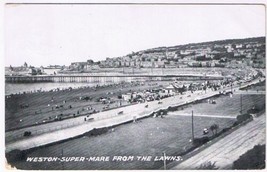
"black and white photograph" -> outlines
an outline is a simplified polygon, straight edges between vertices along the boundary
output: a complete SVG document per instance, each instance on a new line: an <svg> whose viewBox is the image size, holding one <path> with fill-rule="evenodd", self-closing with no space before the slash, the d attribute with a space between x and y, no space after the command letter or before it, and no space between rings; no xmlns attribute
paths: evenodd
<svg viewBox="0 0 267 172"><path fill-rule="evenodd" d="M5 168L21 170L245 170L265 170L266 153L266 117L265 112L266 92L266 4L262 2L204 3L188 3L184 1L154 2L150 1L102 2L58 2L6 1L3 6L4 12L4 62L2 66L4 72L3 93L4 147Z"/></svg>

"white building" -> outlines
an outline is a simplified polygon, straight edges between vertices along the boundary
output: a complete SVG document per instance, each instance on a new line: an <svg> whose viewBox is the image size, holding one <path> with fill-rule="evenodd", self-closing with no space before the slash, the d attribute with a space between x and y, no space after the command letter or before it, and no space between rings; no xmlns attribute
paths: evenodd
<svg viewBox="0 0 267 172"><path fill-rule="evenodd" d="M126 101L129 101L131 98L131 93L126 93L128 94L122 94L122 99Z"/></svg>

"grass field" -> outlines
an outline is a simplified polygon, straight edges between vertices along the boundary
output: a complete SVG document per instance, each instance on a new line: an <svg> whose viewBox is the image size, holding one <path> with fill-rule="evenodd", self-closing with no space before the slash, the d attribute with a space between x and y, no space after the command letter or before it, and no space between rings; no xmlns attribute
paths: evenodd
<svg viewBox="0 0 267 172"><path fill-rule="evenodd" d="M177 155L190 145L189 141L191 138L191 118L179 116L168 116L164 118L151 118L143 119L141 122L128 124L114 128L114 130L102 135L94 137L87 137L87 136L44 148L39 149L27 155L30 156L61 156L62 148L65 156L83 156L87 157L92 156L114 156L118 155L125 156L161 156L163 151L165 151L167 155ZM139 162L141 161L119 162L114 162L73 162L64 164L64 169L158 169L163 165L163 161ZM226 119L195 117L195 136L198 137L202 136L202 132L203 128L211 125L218 122L221 128L231 125L234 121L233 119ZM62 166L57 163L31 163L22 161L16 164L17 168L30 169L62 169Z"/></svg>
<svg viewBox="0 0 267 172"><path fill-rule="evenodd" d="M234 97L224 96L215 99L217 104L209 104L205 102L189 106L185 109L172 112L164 118L146 118L139 122L122 125L115 128L106 133L99 136L91 137L86 136L50 146L37 149L29 153L27 156L61 156L63 151L63 156L83 156L87 157L98 156L161 156L164 150L167 156L176 156L191 145L189 141L191 138L191 117L185 116L179 116L180 113L191 113L191 110L194 110L194 114L214 115L212 116L220 115L235 116L239 114L240 108L240 95L233 95ZM15 163L15 167L23 169L76 169L158 169L163 166L163 161L157 161L143 162L139 161L117 162L112 161L106 162L70 162L62 164L58 162L46 162L38 163L26 162L23 160ZM230 126L234 123L235 119L227 118L221 118L194 116L194 133L195 137L201 137L204 128L209 127L215 123L219 125L219 131L226 127ZM244 108L248 109L256 104L260 106L265 106L265 96L261 95L243 95L242 99Z"/></svg>
<svg viewBox="0 0 267 172"><path fill-rule="evenodd" d="M236 95L234 93L232 97L228 96L230 95L225 96L221 96L218 98L211 99L216 101L216 104L211 104L207 103L207 100L203 101L204 102L195 105L191 105L186 108L182 110L181 109L174 113L178 114L176 115L183 114L191 114L192 110L193 110L195 115L196 114L201 115L201 114L208 115L219 115L232 116L236 116L240 114L241 106L241 95ZM254 106L259 107L265 107L265 95L242 95L242 111L245 112L250 109Z"/></svg>
<svg viewBox="0 0 267 172"><path fill-rule="evenodd" d="M233 97L227 96L222 96L218 98L214 98L217 104L208 104L205 100L201 103L192 105L174 112L169 113L165 118L147 118L136 123L132 123L119 126L108 132L99 136L91 137L86 136L50 146L37 149L30 152L27 156L45 157L62 156L62 152L65 157L78 156L83 156L87 157L98 156L161 156L164 151L169 156L171 155L176 156L191 145L189 141L191 138L191 117L185 116L179 116L179 114L190 114L193 109L195 114L202 115L223 116L236 116L240 114L240 102L241 96L233 94ZM50 113L38 114L31 114L34 108L47 108L47 102L50 102L52 96L56 97L54 103L60 103L67 99L67 102L73 102L75 108L79 109L83 106L88 106L88 102L74 102L77 97L86 95L93 96L97 96L105 94L111 88L105 88L95 91L91 88L79 89L71 91L53 92L19 96L10 102L6 101L7 105L6 110L6 127L10 127L14 126L19 122L13 120L23 118L25 122L20 124L32 123L40 118L43 118ZM143 162L139 161L117 162L112 161L106 162L69 162L63 164L59 162L26 162L23 160L13 164L20 169L48 169L52 170L57 169L88 169L92 170L97 169L158 169L163 166L163 161L158 161ZM226 127L230 126L234 123L235 119L225 118L221 118L194 116L195 137L200 137L204 128L209 127L215 123L219 125L219 131ZM254 106L265 107L265 95L242 95L242 110L246 111ZM27 100L31 105L29 109L20 110L18 107L23 100ZM130 87L125 87L123 91L128 91ZM142 88L148 88L151 86L147 85ZM134 89L140 89L139 86ZM60 109L56 112L60 113Z"/></svg>
<svg viewBox="0 0 267 172"><path fill-rule="evenodd" d="M266 87L265 82L260 82L262 83L259 83L255 85L251 86L252 87L248 89L250 90L254 90L265 91L266 89Z"/></svg>

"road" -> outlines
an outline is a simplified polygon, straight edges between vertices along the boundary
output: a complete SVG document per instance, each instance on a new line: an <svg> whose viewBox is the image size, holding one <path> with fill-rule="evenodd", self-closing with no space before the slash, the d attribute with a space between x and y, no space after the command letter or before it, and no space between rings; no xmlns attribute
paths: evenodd
<svg viewBox="0 0 267 172"><path fill-rule="evenodd" d="M165 109L171 106L176 106L195 101L197 99L199 100L217 95L219 91L207 91L205 94L203 91L199 91L189 95L183 95L181 100L181 95L170 97L162 100L163 104L160 104L156 101L148 102L148 108L145 108L145 103L120 108L108 111L102 112L92 115L95 120L90 122L84 121L84 117L80 117L74 118L67 120L56 122L30 127L8 132L5 133L6 145L6 153L15 149L24 150L39 146L40 146L71 138L82 134L95 128L107 127L119 124L130 121L132 121L134 117L141 118L147 116L156 111L160 109ZM21 138L25 131L31 131L33 136L29 137L25 137ZM117 115L119 111L123 111L123 115ZM222 90L230 91L230 88L225 88ZM19 135L19 140L13 140ZM258 82L257 79L251 83ZM236 86L232 88L238 88L237 84Z"/></svg>
<svg viewBox="0 0 267 172"><path fill-rule="evenodd" d="M219 115L209 115L197 114L193 114L194 117L201 117L216 118L225 118L236 119L236 116L231 116L223 115L225 116ZM187 113L179 114L171 112L168 112L168 115L172 115L183 116L192 116L192 114L185 114Z"/></svg>
<svg viewBox="0 0 267 172"><path fill-rule="evenodd" d="M210 162L215 162L215 166L220 169L231 169L233 162L239 158L243 154L254 147L255 145L260 144L265 144L265 138L266 130L265 132L266 125L265 121L266 117L264 112L264 114L245 125L234 131L230 134L226 136L222 139L190 158L181 163L173 168L172 170L193 169L198 169L203 163Z"/></svg>
<svg viewBox="0 0 267 172"><path fill-rule="evenodd" d="M108 111L101 112L97 114L92 115L91 117L95 117L95 120L91 121L84 121L84 117L79 117L68 120L57 122L50 123L32 127L25 128L13 131L6 132L5 136L6 140L6 152L16 149L24 150L35 147L59 141L77 136L82 134L95 128L107 127L119 124L130 121L132 121L134 117L141 118L149 115L153 112L157 111L160 109L165 109L171 106L175 106L184 104L189 102L193 102L196 98L201 99L213 96L219 93L217 92L207 92L206 94L198 92L196 92L188 98L187 95L183 95L184 99L180 99L181 95L171 97L161 100L163 103L158 105L158 101L149 102L120 108ZM17 135L22 136L25 131L33 131L33 136L29 137L25 137L21 140L11 141ZM35 133L34 130L39 131L43 131L43 133ZM123 111L123 115L118 115L119 111ZM146 104L148 104L148 108L144 108ZM72 126L73 123L77 125Z"/></svg>
<svg viewBox="0 0 267 172"><path fill-rule="evenodd" d="M135 83L115 84L97 87L98 88L90 87L68 90L64 90L49 92L34 93L30 94L16 95L12 98L8 98L5 100L6 106L5 131L15 130L23 127L28 127L35 124L43 124L48 122L46 121L54 121L56 116L63 114L62 118L65 120L66 117L72 118L74 113L78 116L85 116L94 111L101 111L108 105L96 100L101 97L106 97L111 98L113 103L109 103L109 108L115 108L119 106L129 105L129 103L121 99L118 99L118 95L124 94L133 91L144 90L149 89L160 88L159 83L163 86L169 85L169 82L163 82L157 83L153 82L139 83ZM88 96L94 99L88 101L79 99L83 96ZM20 107L21 104L27 104L30 106L24 109ZM60 105L64 106L60 108L55 107ZM89 107L93 108L90 110L87 108ZM70 105L73 108L69 108ZM79 110L79 115L77 114Z"/></svg>

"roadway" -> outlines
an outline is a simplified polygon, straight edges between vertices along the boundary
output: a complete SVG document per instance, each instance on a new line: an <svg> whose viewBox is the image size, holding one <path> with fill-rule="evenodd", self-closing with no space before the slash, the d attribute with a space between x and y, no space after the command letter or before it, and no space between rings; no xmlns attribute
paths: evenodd
<svg viewBox="0 0 267 172"><path fill-rule="evenodd" d="M233 162L239 158L243 154L254 147L256 145L261 144L259 145L265 144L266 127L265 118L265 111L262 115L245 125L232 132L232 133L226 136L197 154L182 162L178 165L172 168L172 170L184 170L182 169L190 170L197 169L204 163L210 162L215 164L216 168L223 169L231 169Z"/></svg>
<svg viewBox="0 0 267 172"><path fill-rule="evenodd" d="M208 115L198 114L194 114L194 117L201 117L216 118L222 118L235 119L236 117L237 116L232 116L222 115L224 116L220 115ZM168 115L184 116L192 116L192 114L185 114L187 113L180 114L169 112Z"/></svg>
<svg viewBox="0 0 267 172"><path fill-rule="evenodd" d="M152 113L161 109L165 109L171 106L176 106L184 104L195 101L196 98L201 99L211 97L218 94L218 92L208 92L205 94L198 91L191 96L183 95L180 100L181 95L171 97L161 100L163 103L158 105L158 101L149 102L120 108L102 112L89 116L96 119L92 121L84 121L84 116L70 119L62 121L44 124L12 131L6 132L5 136L6 140L6 152L16 149L23 150L52 143L70 138L80 135L95 128L107 127L131 121L136 117L136 119L141 118L148 116ZM33 134L33 136L20 138L20 140L11 140L14 136L18 135L22 136L25 131L31 131ZM117 113L123 110L123 114L119 115ZM45 131L39 134L34 131ZM148 104L148 108L144 108L146 104ZM74 126L71 124L76 124Z"/></svg>
<svg viewBox="0 0 267 172"><path fill-rule="evenodd" d="M8 132L5 133L6 145L6 152L9 152L15 149L24 150L60 141L78 136L95 128L107 127L127 122L132 121L134 117L138 118L142 118L148 116L153 112L157 111L160 109L165 109L171 106L176 106L184 104L195 101L197 99L199 100L211 97L219 94L219 90L215 92L210 90L205 93L204 91L200 91L194 92L189 98L188 94L183 96L179 95L167 98L162 100L163 104L158 104L158 101L149 102L120 108L102 112L92 115L91 117L96 119L92 121L84 121L84 116L62 121L49 123ZM33 134L33 136L19 138L19 140L12 140L17 136L22 136L25 131L31 131ZM255 81L245 84L247 85L259 82L258 80L253 80ZM230 87L222 89L226 91L230 91ZM123 111L123 115L118 115L119 111ZM240 86L236 85L232 88L237 88ZM146 104L148 104L148 108L144 108Z"/></svg>

